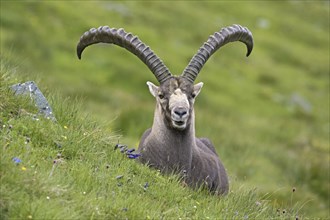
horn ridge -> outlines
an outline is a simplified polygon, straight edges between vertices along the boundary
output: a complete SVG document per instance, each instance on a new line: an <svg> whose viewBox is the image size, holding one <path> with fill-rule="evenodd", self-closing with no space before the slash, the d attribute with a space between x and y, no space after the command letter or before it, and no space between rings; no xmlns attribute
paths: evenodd
<svg viewBox="0 0 330 220"><path fill-rule="evenodd" d="M231 42L239 41L245 44L247 48L247 52L246 56L249 56L252 51L253 47L253 37L251 32L245 27L235 24L234 25L224 28L210 36L207 41L203 44L197 52L192 58L189 63L184 70L181 76L188 80L192 83L194 82L197 76L204 65L213 53L214 53L223 46Z"/></svg>
<svg viewBox="0 0 330 220"><path fill-rule="evenodd" d="M117 29L106 26L101 26L98 28L92 28L88 31L83 34L78 42L76 51L79 59L81 59L82 54L85 48L91 45L99 43L107 43L116 45L124 48L138 57L142 62L146 64L151 71L155 76L159 83L161 84L165 81L172 76L172 75L161 59L146 45L136 36L130 33L128 33L122 28Z"/></svg>

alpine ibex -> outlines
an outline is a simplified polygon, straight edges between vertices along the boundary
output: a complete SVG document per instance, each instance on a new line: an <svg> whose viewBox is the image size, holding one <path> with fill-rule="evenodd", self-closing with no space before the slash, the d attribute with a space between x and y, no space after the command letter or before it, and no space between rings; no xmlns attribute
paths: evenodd
<svg viewBox="0 0 330 220"><path fill-rule="evenodd" d="M142 163L146 163L166 173L178 172L184 173L185 182L193 188L205 186L212 192L216 194L226 194L229 188L228 179L225 168L219 158L212 143L206 138L195 138L195 118L193 105L198 94L199 94L204 83L193 84L198 74L211 55L221 47L230 42L240 41L247 45L247 57L253 49L253 38L251 32L246 28L239 25L233 25L228 27L224 28L210 36L206 42L201 46L197 53L193 56L188 65L180 76L173 76L160 58L136 36L126 32L122 28L118 29L102 26L97 29L93 28L86 32L81 37L77 47L77 54L80 60L83 51L87 46L102 42L104 43L115 44L126 49L137 56L140 60L144 62L155 76L161 86L157 86L150 82L147 82L150 92L156 98L156 106L153 124L151 128L145 131L140 141L139 148L141 155L139 159Z"/></svg>

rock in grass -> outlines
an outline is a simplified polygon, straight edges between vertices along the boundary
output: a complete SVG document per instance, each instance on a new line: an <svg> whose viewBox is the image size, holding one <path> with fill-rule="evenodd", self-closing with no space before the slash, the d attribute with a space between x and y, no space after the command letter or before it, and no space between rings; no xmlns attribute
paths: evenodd
<svg viewBox="0 0 330 220"><path fill-rule="evenodd" d="M39 114L41 114L45 117L52 120L52 121L56 121L56 119L50 106L47 100L35 83L36 82L31 81L27 81L29 82L14 84L16 85L11 86L11 89L14 90L15 94L18 95L29 95L30 97L34 102L36 106L39 110Z"/></svg>
<svg viewBox="0 0 330 220"><path fill-rule="evenodd" d="M116 179L118 180L123 178L123 175L120 175L116 176Z"/></svg>

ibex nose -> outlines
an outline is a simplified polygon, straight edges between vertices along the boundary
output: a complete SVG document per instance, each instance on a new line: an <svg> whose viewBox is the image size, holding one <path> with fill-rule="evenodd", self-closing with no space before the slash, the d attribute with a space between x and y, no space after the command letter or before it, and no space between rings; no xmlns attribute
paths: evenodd
<svg viewBox="0 0 330 220"><path fill-rule="evenodd" d="M174 113L180 117L181 118L187 114L187 112L185 108L179 107L180 108L176 108L174 111Z"/></svg>

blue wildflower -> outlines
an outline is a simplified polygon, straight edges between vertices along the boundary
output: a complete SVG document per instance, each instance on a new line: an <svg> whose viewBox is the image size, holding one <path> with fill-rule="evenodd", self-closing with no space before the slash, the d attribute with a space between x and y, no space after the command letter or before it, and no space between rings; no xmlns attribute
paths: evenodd
<svg viewBox="0 0 330 220"><path fill-rule="evenodd" d="M130 159L135 159L141 156L141 154L137 154L131 153L126 155L128 156L127 157Z"/></svg>
<svg viewBox="0 0 330 220"><path fill-rule="evenodd" d="M119 149L121 153L126 154L129 159L135 159L139 157L140 156L142 155L137 153L133 153L135 150L135 148L128 149L128 146L127 145L119 144L120 143L116 144L114 149L117 150L115 149Z"/></svg>
<svg viewBox="0 0 330 220"><path fill-rule="evenodd" d="M22 162L21 159L17 158L19 157L15 157L11 160L13 160L15 164L18 164Z"/></svg>
<svg viewBox="0 0 330 220"><path fill-rule="evenodd" d="M128 148L127 153L131 153L135 151L135 148L131 148L133 149L129 149Z"/></svg>
<svg viewBox="0 0 330 220"><path fill-rule="evenodd" d="M149 183L147 181L144 185L144 189L147 189L149 187Z"/></svg>
<svg viewBox="0 0 330 220"><path fill-rule="evenodd" d="M127 148L127 146L122 144L119 144L119 143L115 145L114 150L119 149L117 148L123 149Z"/></svg>

